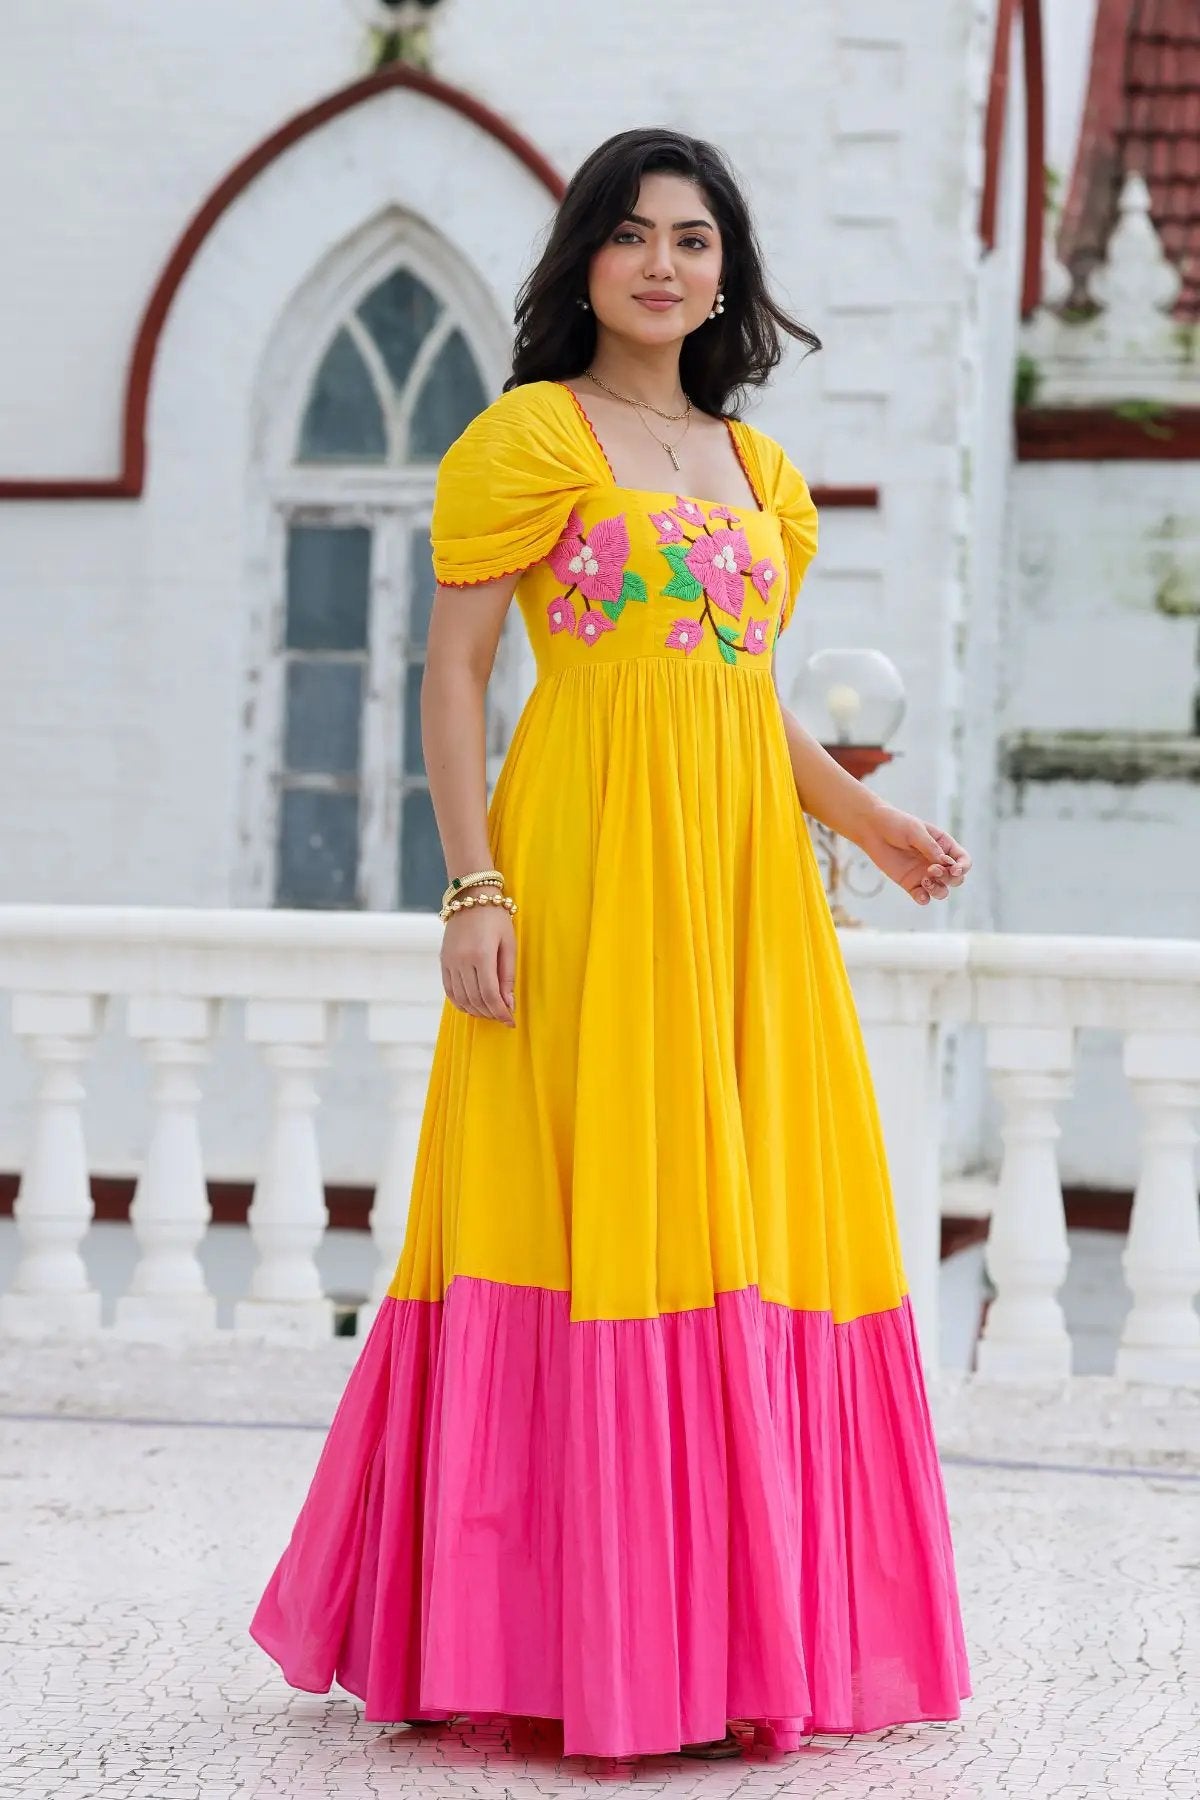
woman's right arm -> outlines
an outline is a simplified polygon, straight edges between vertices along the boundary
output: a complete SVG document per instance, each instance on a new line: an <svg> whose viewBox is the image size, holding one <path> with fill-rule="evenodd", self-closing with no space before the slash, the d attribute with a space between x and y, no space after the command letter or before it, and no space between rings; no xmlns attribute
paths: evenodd
<svg viewBox="0 0 1200 1800"><path fill-rule="evenodd" d="M505 616L519 577L515 574L467 588L437 588L431 615L421 693L422 742L432 801L447 871L451 877L495 866L487 834L485 695ZM441 953L442 980L447 997L464 1012L514 1025L516 935L507 909L483 905L458 912L446 924Z"/></svg>

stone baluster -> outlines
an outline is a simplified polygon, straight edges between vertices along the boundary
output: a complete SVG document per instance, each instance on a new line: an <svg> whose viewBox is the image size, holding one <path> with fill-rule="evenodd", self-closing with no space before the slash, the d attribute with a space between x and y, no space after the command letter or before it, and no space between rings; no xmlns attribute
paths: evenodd
<svg viewBox="0 0 1200 1800"><path fill-rule="evenodd" d="M202 1091L192 1071L207 1061L215 1008L203 999L148 995L130 997L127 1013L129 1035L143 1043L154 1072L153 1096L154 1116L145 1163L138 1181L130 1216L141 1254L128 1292L117 1300L114 1330L119 1336L154 1339L189 1333L209 1333L216 1329L216 1300L209 1294L197 1251L211 1219L196 1112Z"/></svg>
<svg viewBox="0 0 1200 1800"><path fill-rule="evenodd" d="M856 1006L861 1022L886 1149L905 1274L925 1368L938 1367L939 1316L941 1101L941 1024L962 1015L965 999L958 970L964 959L963 943L947 934L940 947L940 956L927 967L874 968L866 956L859 955L869 940L847 933L846 947Z"/></svg>
<svg viewBox="0 0 1200 1800"><path fill-rule="evenodd" d="M90 995L15 993L12 1002L13 1034L25 1039L39 1070L31 1139L14 1211L22 1254L11 1289L0 1299L0 1328L14 1336L35 1337L58 1331L85 1334L100 1330L102 1297L90 1284L80 1248L94 1215L81 1110L85 1090L77 1072L87 1059L101 1022L101 1001Z"/></svg>
<svg viewBox="0 0 1200 1800"><path fill-rule="evenodd" d="M368 1007L368 1037L381 1047L381 1055L393 1078L390 1127L385 1157L369 1221L378 1255L369 1299L358 1311L357 1336L365 1338L392 1283L405 1235L422 1117L438 1015L428 1006L379 1002Z"/></svg>
<svg viewBox="0 0 1200 1800"><path fill-rule="evenodd" d="M1123 1329L1115 1372L1128 1379L1200 1386L1200 1321L1193 1303L1200 1286L1200 1213L1197 1206L1196 1132L1193 1121L1200 1106L1200 1033L1131 1031L1124 1040L1124 1066L1142 1117L1141 1164L1123 1263L1133 1302Z"/></svg>
<svg viewBox="0 0 1200 1800"><path fill-rule="evenodd" d="M1071 1372L1071 1344L1057 1295L1068 1269L1069 1249L1055 1144L1060 1134L1054 1106L1070 1093L1075 1037L1071 1028L991 1026L987 1030L987 1065L1003 1110L1002 1130L1003 1152L986 1252L986 1267L996 1291L977 1352L977 1370L982 1376L1063 1378Z"/></svg>
<svg viewBox="0 0 1200 1800"><path fill-rule="evenodd" d="M273 1116L264 1162L247 1219L258 1256L248 1296L235 1306L235 1331L293 1341L320 1341L333 1336L333 1302L323 1295L314 1255L328 1223L313 1114L320 1100L312 1075L326 1064L330 1009L325 1002L249 1000L245 1009L246 1040L261 1045L264 1059L274 1074Z"/></svg>

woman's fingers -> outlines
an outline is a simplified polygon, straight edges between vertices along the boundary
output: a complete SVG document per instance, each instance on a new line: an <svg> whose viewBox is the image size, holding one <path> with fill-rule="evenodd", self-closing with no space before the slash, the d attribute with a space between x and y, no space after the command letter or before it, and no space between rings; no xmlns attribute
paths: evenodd
<svg viewBox="0 0 1200 1800"><path fill-rule="evenodd" d="M475 973L478 984L483 1016L494 1019L499 1022L511 1023L511 1016L501 997L496 964L481 964L476 967Z"/></svg>
<svg viewBox="0 0 1200 1800"><path fill-rule="evenodd" d="M510 929L502 936L497 956L497 974L500 993L509 1014L510 1022L514 1023L516 955L515 933Z"/></svg>
<svg viewBox="0 0 1200 1800"><path fill-rule="evenodd" d="M948 832L930 824L929 829L943 853L951 858L955 866L953 871L949 872L953 885L959 885L972 865L972 857Z"/></svg>
<svg viewBox="0 0 1200 1800"><path fill-rule="evenodd" d="M944 867L948 860L948 855L934 834L935 828L928 827L920 819L910 815L908 842L928 864L938 867Z"/></svg>
<svg viewBox="0 0 1200 1800"><path fill-rule="evenodd" d="M449 972L449 976L451 991L450 997L455 1005L462 1011L468 1014L473 1014L474 1008L468 994L461 969L456 965L451 965Z"/></svg>

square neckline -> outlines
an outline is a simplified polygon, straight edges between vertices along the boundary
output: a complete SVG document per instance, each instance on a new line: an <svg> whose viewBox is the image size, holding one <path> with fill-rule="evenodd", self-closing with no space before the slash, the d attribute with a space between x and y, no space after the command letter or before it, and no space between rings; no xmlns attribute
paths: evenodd
<svg viewBox="0 0 1200 1800"><path fill-rule="evenodd" d="M561 379L553 383L565 392L573 404L577 416L587 431L608 472L612 491L647 498L659 498L671 494L710 509L723 509L730 513L744 513L750 510L744 503L733 503L691 494L684 494L678 489L647 489L618 483L612 464L590 417L579 396ZM769 516L770 510L764 504L737 439L732 419L722 418L736 458L744 476L758 516Z"/></svg>

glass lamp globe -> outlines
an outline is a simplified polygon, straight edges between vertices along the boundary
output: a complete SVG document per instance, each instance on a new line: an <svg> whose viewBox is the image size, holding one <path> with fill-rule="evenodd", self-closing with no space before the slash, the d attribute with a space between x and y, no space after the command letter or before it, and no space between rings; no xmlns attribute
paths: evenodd
<svg viewBox="0 0 1200 1800"><path fill-rule="evenodd" d="M831 648L814 653L804 665L796 692L794 710L799 720L824 746L883 747L894 734L903 719L907 699L898 669L882 652L867 648Z"/></svg>

